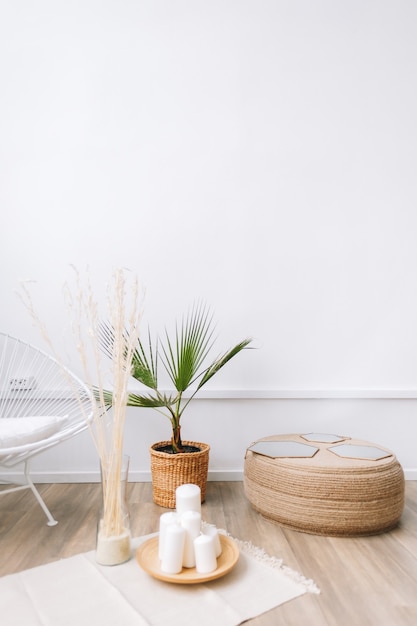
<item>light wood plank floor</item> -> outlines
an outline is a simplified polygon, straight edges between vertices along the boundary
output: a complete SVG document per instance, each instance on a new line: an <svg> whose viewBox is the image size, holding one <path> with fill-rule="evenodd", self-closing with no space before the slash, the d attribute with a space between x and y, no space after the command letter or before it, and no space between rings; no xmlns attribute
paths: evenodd
<svg viewBox="0 0 417 626"><path fill-rule="evenodd" d="M291 531L269 522L253 511L244 494L242 482L209 482L206 502L203 506L203 518L243 540L249 540L262 547L270 554L282 558L286 565L313 579L321 591L320 595L307 594L251 621L251 626L305 626L415 626L417 622L417 481L406 481L406 505L399 527L389 533L377 536L357 539L320 537ZM48 527L43 512L28 491L0 496L0 576L6 575L95 548L96 521L100 500L100 486L96 484L45 484L38 487L59 523L56 527ZM152 503L151 485L147 483L129 483L129 501L134 537L158 530L159 515L165 510Z"/></svg>

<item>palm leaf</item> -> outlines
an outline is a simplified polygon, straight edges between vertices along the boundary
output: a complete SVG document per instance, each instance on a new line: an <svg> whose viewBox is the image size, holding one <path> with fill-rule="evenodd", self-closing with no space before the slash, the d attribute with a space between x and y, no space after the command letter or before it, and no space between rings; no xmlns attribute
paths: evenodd
<svg viewBox="0 0 417 626"><path fill-rule="evenodd" d="M155 348L152 347L152 342L150 332L148 329L148 346L147 344L148 356L142 342L138 339L137 345L133 353L132 360L132 367L131 376L149 388L156 390L158 385L157 378L157 354L158 352L157 343ZM113 350L115 339L113 327L106 323L102 322L99 326L98 334L100 347L105 354L111 359L113 358Z"/></svg>
<svg viewBox="0 0 417 626"><path fill-rule="evenodd" d="M162 349L164 357L164 365L174 385L178 392L182 392L186 390L198 374L199 369L207 355L211 347L211 342L213 331L211 327L212 319L208 311L204 306L198 305L191 310L186 319L183 319L180 330L176 325L175 334L175 344L171 341L167 332L165 333L166 345L162 345Z"/></svg>
<svg viewBox="0 0 417 626"><path fill-rule="evenodd" d="M204 385L229 361L236 355L240 352L247 347L252 340L249 337L241 342L225 353L219 358L211 364L204 374L197 387L197 391Z"/></svg>
<svg viewBox="0 0 417 626"><path fill-rule="evenodd" d="M133 356L131 373L135 379L153 391L147 394L133 393L128 395L127 406L160 409L166 409L173 428L173 438L179 435L180 420L183 412L199 389L204 385L231 359L251 343L252 339L245 339L219 357L207 367L204 364L214 343L212 322L213 318L209 310L203 305L197 303L182 320L181 325L176 324L174 336L171 340L166 329L164 341L156 341L154 346L148 329L147 346L138 339ZM100 330L100 347L111 359L115 340L114 332L111 326L103 324ZM158 362L160 358L176 391L169 395L158 391ZM196 388L186 400L183 397L183 392L199 380ZM107 407L112 405L112 392L104 391L104 401Z"/></svg>
<svg viewBox="0 0 417 626"><path fill-rule="evenodd" d="M137 348L134 350L132 361L132 376L137 380L146 386L157 391L158 383L157 369L158 353L158 346L157 342L155 348L152 348L152 342L150 332L148 330L148 350L149 356L147 356L144 346L140 340L138 340Z"/></svg>
<svg viewBox="0 0 417 626"><path fill-rule="evenodd" d="M98 327L98 335L99 345L102 351L105 353L108 358L113 359L113 351L115 338L114 329L108 324L104 322L101 322Z"/></svg>
<svg viewBox="0 0 417 626"><path fill-rule="evenodd" d="M175 404L177 400L176 393L174 396L158 393L154 396L150 395L141 395L133 393L128 395L127 405L133 407L154 408L161 408L163 407L168 408Z"/></svg>
<svg viewBox="0 0 417 626"><path fill-rule="evenodd" d="M107 390L102 390L101 391L99 387L93 387L93 389L92 389L95 400L100 403L103 399L105 407L109 407L112 405L113 399L113 393Z"/></svg>

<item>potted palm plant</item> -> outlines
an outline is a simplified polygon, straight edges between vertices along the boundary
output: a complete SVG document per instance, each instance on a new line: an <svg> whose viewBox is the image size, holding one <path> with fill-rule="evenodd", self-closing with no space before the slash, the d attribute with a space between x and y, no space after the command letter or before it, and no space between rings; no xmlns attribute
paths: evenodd
<svg viewBox="0 0 417 626"><path fill-rule="evenodd" d="M245 339L212 360L210 356L215 342L213 316L204 305L196 304L182 320L181 324L176 323L172 338L167 331L153 341L149 330L146 342L138 338L132 361L132 376L150 391L142 393L129 393L127 400L127 406L152 408L166 416L171 422L171 439L153 444L150 449L154 502L167 508L175 508L175 488L181 484L192 483L200 485L202 502L205 498L209 453L209 444L182 440L181 419L185 410L199 390L228 362L251 343L251 338ZM162 391L159 386L159 366L161 362L174 389L170 391ZM111 327L105 326L102 334L104 350L110 350L114 336Z"/></svg>

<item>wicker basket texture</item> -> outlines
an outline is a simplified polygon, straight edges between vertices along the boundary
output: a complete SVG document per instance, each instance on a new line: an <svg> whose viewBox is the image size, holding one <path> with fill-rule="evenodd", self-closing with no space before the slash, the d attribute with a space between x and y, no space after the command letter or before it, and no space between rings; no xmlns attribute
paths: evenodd
<svg viewBox="0 0 417 626"><path fill-rule="evenodd" d="M210 446L206 443L187 441L182 441L185 446L199 447L200 451L175 454L171 454L157 450L157 448L169 445L171 441L162 441L152 445L150 449L151 461L151 469L153 492L153 499L155 503L163 507L172 509L176 507L175 496L175 492L177 487L184 484L195 484L199 486L201 491L201 501L205 502L208 471Z"/></svg>

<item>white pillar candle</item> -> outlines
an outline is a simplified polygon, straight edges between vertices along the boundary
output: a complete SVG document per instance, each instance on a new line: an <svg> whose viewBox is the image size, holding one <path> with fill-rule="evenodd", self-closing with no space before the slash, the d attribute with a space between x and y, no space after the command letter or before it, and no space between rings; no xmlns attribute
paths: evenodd
<svg viewBox="0 0 417 626"><path fill-rule="evenodd" d="M201 514L196 511L185 511L181 517L181 526L186 530L183 562L183 566L187 568L195 567L196 563L195 560L194 539L200 535L201 527Z"/></svg>
<svg viewBox="0 0 417 626"><path fill-rule="evenodd" d="M217 560L215 554L215 550L213 537L202 534L194 540L196 567L197 572L202 573L209 573L213 571L217 568Z"/></svg>
<svg viewBox="0 0 417 626"><path fill-rule="evenodd" d="M179 515L181 515L187 511L195 511L201 514L201 491L199 486L194 484L185 484L176 488L176 510Z"/></svg>
<svg viewBox="0 0 417 626"><path fill-rule="evenodd" d="M166 573L173 574L180 573L182 569L185 538L185 530L178 524L169 524L166 529L164 543L164 547L161 564L161 570Z"/></svg>
<svg viewBox="0 0 417 626"><path fill-rule="evenodd" d="M179 523L179 519L176 513L172 512L168 512L160 515L159 532L159 544L158 549L159 559L162 560L162 554L163 556L165 538L166 530L168 526L174 523Z"/></svg>
<svg viewBox="0 0 417 626"><path fill-rule="evenodd" d="M217 528L213 525L208 525L203 528L203 534L213 537L216 557L218 557L221 555L222 551L221 543L219 535Z"/></svg>

